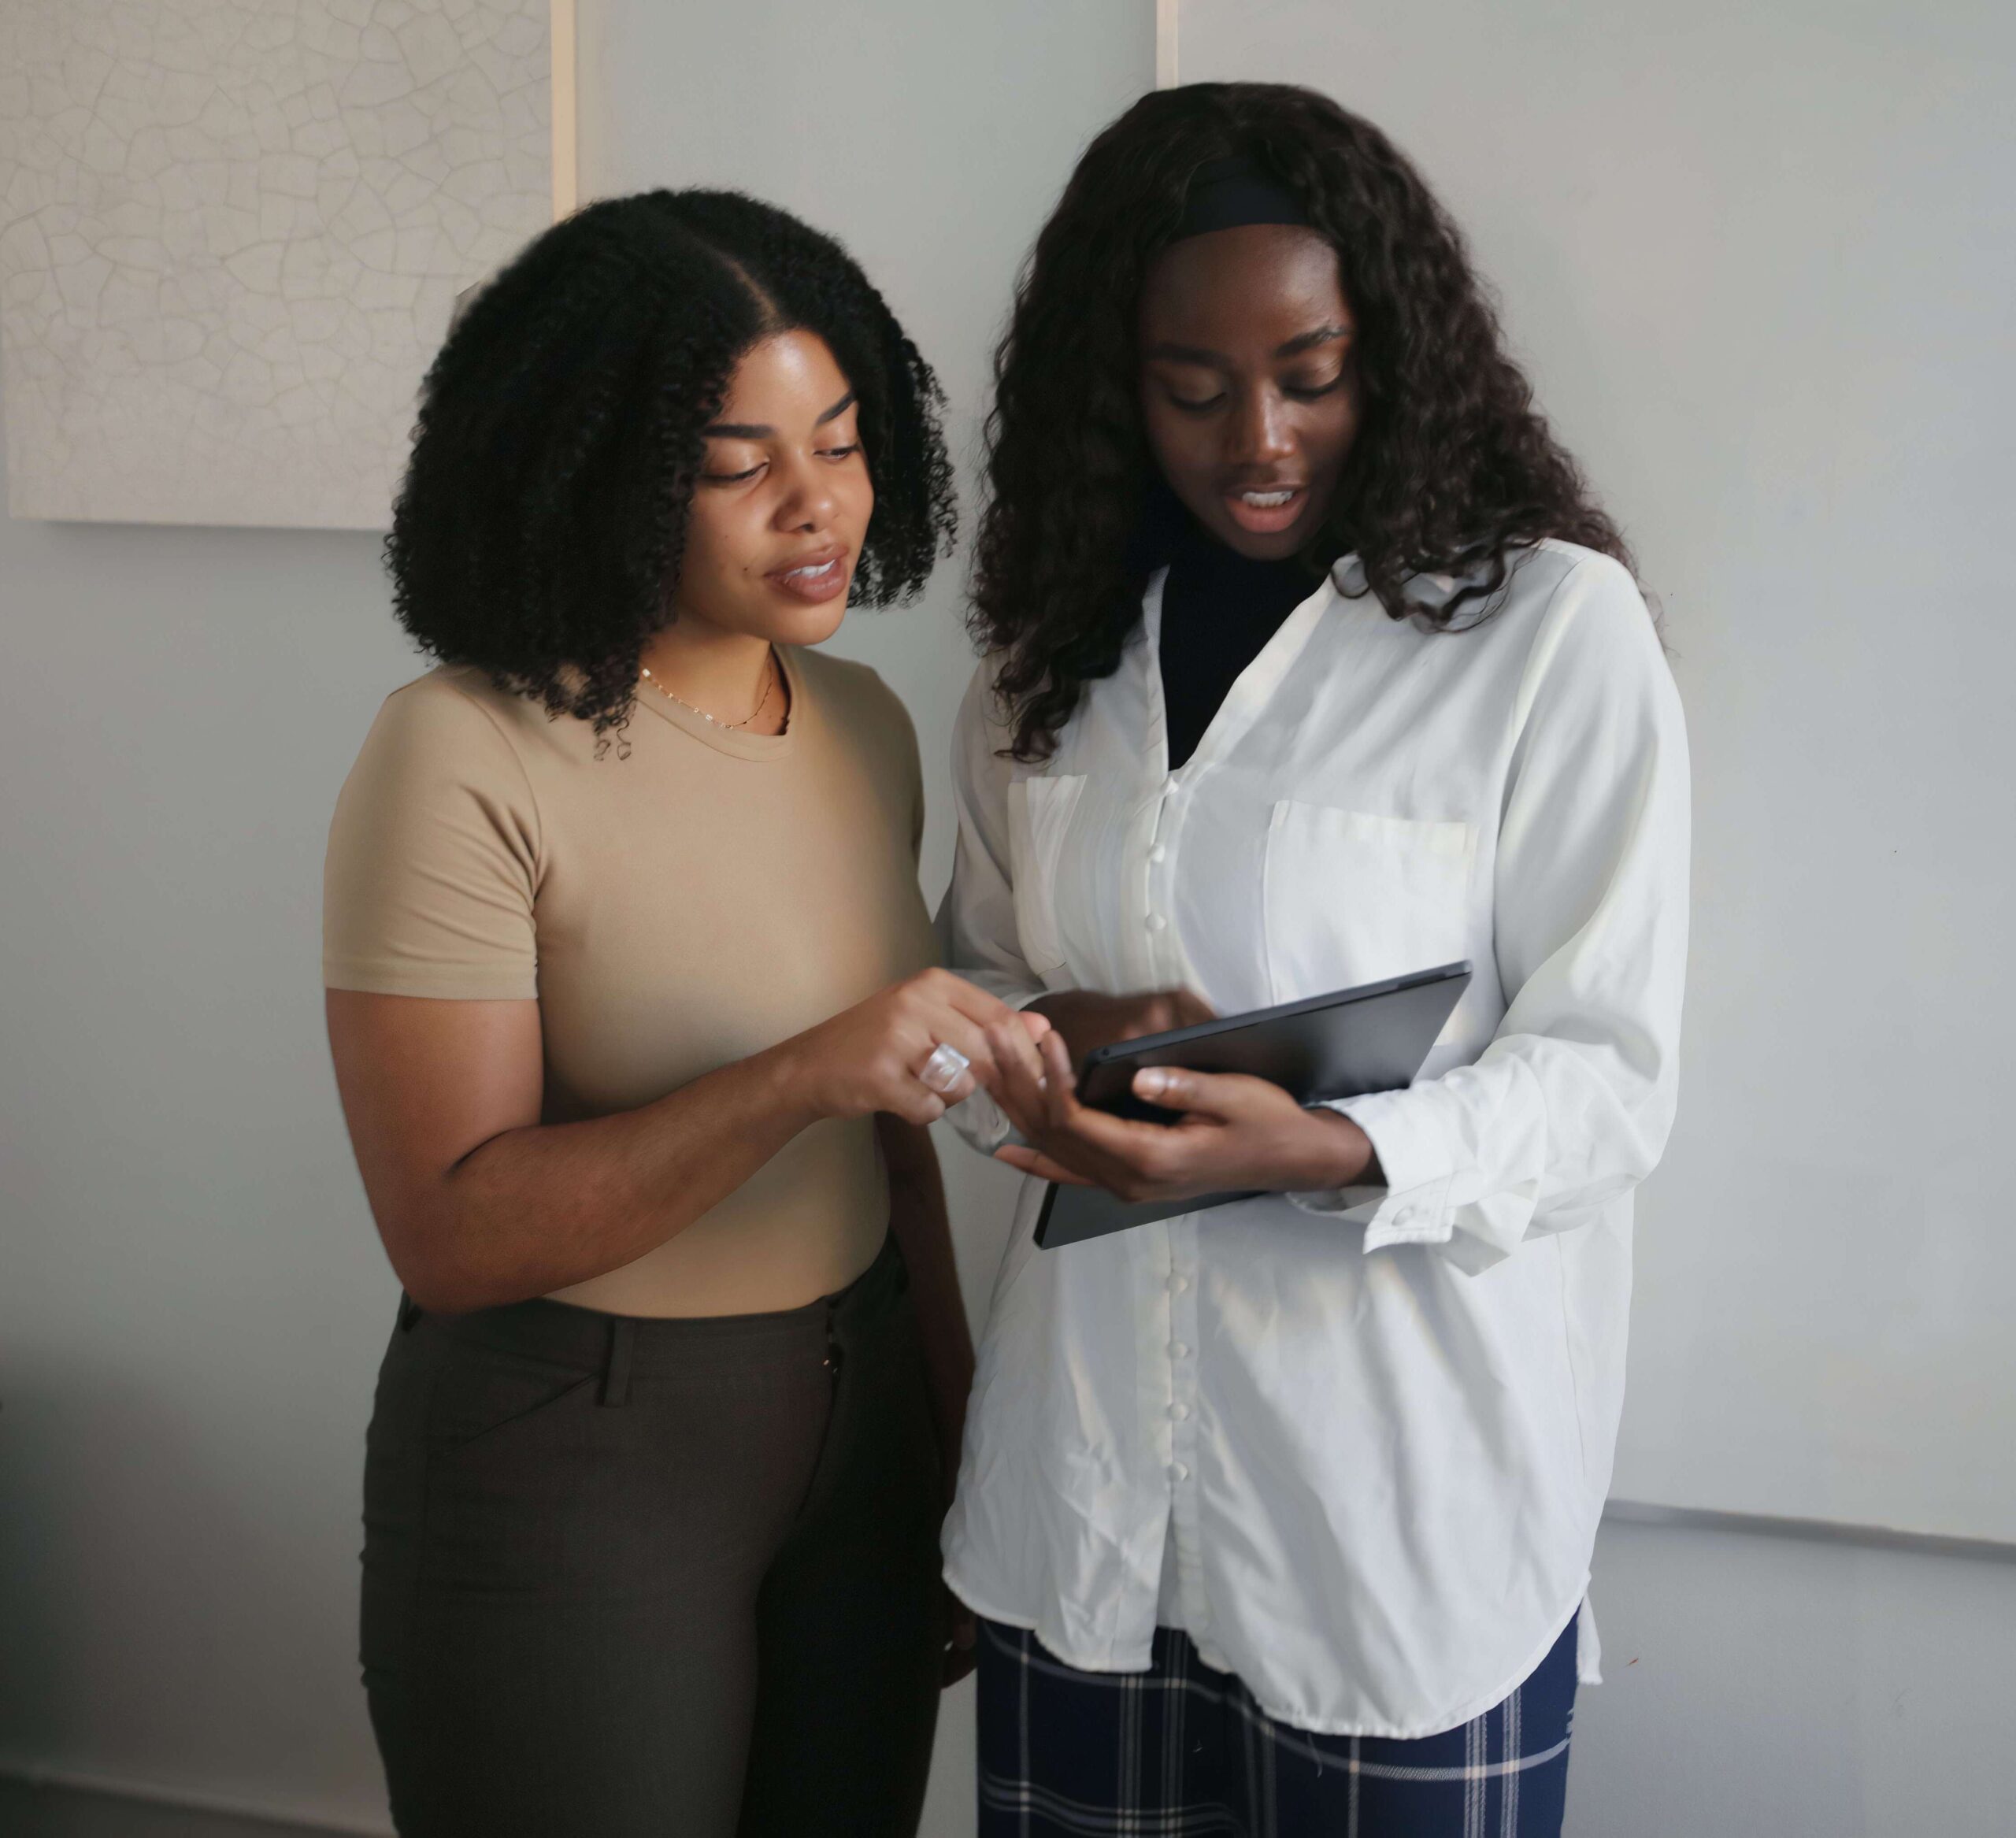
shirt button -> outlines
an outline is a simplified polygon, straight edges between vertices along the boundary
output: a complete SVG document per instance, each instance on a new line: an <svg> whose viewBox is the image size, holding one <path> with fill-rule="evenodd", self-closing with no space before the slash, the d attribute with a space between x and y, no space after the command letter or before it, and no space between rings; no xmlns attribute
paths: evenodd
<svg viewBox="0 0 2016 1838"><path fill-rule="evenodd" d="M1187 1466L1180 1462L1171 1463L1169 1471L1171 1479L1179 1483L1187 1480L1189 1477L1189 1471Z"/></svg>
<svg viewBox="0 0 2016 1838"><path fill-rule="evenodd" d="M1188 1279L1179 1273L1171 1274L1168 1280L1168 1287L1172 1293L1180 1293L1188 1287Z"/></svg>
<svg viewBox="0 0 2016 1838"><path fill-rule="evenodd" d="M1190 1351L1186 1344L1180 1341L1170 1343L1168 1351L1172 1359L1180 1360L1187 1357Z"/></svg>
<svg viewBox="0 0 2016 1838"><path fill-rule="evenodd" d="M1169 1414L1174 1420L1180 1421L1187 1419L1190 1414L1189 1407L1179 1401L1170 1406Z"/></svg>
<svg viewBox="0 0 2016 1838"><path fill-rule="evenodd" d="M1165 928L1166 922L1161 914L1151 914L1147 917L1146 923L1148 930L1158 932Z"/></svg>
<svg viewBox="0 0 2016 1838"><path fill-rule="evenodd" d="M1166 779L1164 787L1165 795L1173 796L1180 788L1177 779L1173 775Z"/></svg>
<svg viewBox="0 0 2016 1838"><path fill-rule="evenodd" d="M1159 864L1164 862L1166 857L1166 850L1164 846L1158 844L1151 847L1148 854L1147 860L1152 864Z"/></svg>

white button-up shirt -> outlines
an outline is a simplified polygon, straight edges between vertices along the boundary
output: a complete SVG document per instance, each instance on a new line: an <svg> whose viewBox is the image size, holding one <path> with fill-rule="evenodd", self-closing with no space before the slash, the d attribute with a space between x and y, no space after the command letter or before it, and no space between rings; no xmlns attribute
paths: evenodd
<svg viewBox="0 0 2016 1838"><path fill-rule="evenodd" d="M1469 631L1436 632L1325 584L1292 614L1232 689L1190 760L1169 772L1158 650L1159 580L1114 675L1091 684L1051 759L1034 768L1007 760L984 665L963 706L953 750L959 843L941 924L951 967L1014 1003L1076 987L1117 993L1186 984L1228 1014L1469 958L1475 977L1412 1088L1340 1102L1371 1136L1388 1187L1325 1195L1269 1195L1044 1252L1032 1240L1042 1184L1028 1181L993 1291L946 1544L947 1580L976 1612L1028 1629L1075 1667L1121 1672L1147 1666L1168 1540L1181 1624L1209 1664L1239 1675L1270 1714L1309 1730L1410 1738L1452 1728L1499 1702L1532 1669L1583 1602L1622 1396L1633 1187L1657 1162L1673 1117L1686 930L1688 798L1682 711L1652 621L1625 570L1591 551L1550 540L1523 554L1497 614ZM1002 1126L984 1097L954 1114L985 1147Z"/></svg>

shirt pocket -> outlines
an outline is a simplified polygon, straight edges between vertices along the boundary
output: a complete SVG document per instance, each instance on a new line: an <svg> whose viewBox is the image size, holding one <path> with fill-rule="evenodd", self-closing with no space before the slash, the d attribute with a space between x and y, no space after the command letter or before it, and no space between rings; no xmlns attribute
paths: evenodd
<svg viewBox="0 0 2016 1838"><path fill-rule="evenodd" d="M1286 800L1273 804L1265 855L1262 900L1268 976L1273 1000L1291 1001L1391 978L1460 959L1468 954L1472 882L1477 852L1476 826L1461 821L1418 821Z"/></svg>
<svg viewBox="0 0 2016 1838"><path fill-rule="evenodd" d="M1087 780L1083 775L1032 776L1013 782L1008 788L1007 805L1014 914L1021 954L1032 972L1048 983L1067 959L1057 916L1058 877L1064 840Z"/></svg>

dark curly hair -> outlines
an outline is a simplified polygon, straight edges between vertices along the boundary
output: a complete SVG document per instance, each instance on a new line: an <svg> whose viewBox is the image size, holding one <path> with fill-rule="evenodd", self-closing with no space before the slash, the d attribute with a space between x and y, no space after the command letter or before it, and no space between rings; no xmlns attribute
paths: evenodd
<svg viewBox="0 0 2016 1838"><path fill-rule="evenodd" d="M540 235L476 298L435 360L423 387L413 449L385 548L399 621L430 654L483 669L498 685L593 723L598 736L622 727L632 708L643 645L669 618L705 427L716 417L736 362L751 345L774 333L802 328L824 339L854 391L876 506L853 580L852 601L875 606L914 598L956 531L952 480L939 421L943 398L934 376L861 269L839 243L776 208L730 191L654 191L591 205Z"/></svg>
<svg viewBox="0 0 2016 1838"><path fill-rule="evenodd" d="M1088 681L1114 671L1150 575L1164 559L1171 495L1152 461L1138 408L1135 321L1144 276L1180 223L1191 175L1206 162L1236 154L1249 157L1298 197L1310 224L1335 247L1358 327L1363 421L1308 560L1321 567L1354 550L1370 591L1394 618L1414 615L1401 589L1418 572L1458 575L1464 584L1429 619L1463 629L1492 611L1516 547L1552 535L1631 561L1621 537L1533 406L1530 385L1510 358L1460 233L1410 165L1379 130L1317 93L1293 85L1199 83L1146 94L1091 143L1038 239L995 359L996 401L987 425L988 501L978 538L970 630L999 662L995 680L1020 759L1047 758Z"/></svg>

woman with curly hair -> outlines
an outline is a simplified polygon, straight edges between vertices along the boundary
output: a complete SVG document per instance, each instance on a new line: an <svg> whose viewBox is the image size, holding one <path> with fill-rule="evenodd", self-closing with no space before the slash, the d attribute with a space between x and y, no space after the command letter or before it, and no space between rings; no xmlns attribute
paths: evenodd
<svg viewBox="0 0 2016 1838"><path fill-rule="evenodd" d="M1000 352L973 623L986 652L954 750L961 839L943 923L954 968L1054 1025L1040 1043L997 1021L998 1101L1022 1139L997 1153L1027 1173L1151 1202L1132 1228L1051 1251L1035 1248L1032 1180L995 1286L947 1542L948 1580L980 1617L980 1797L984 1831L1537 1835L1560 1829L1573 1694L1596 1658L1584 1601L1621 1398L1632 1188L1658 1159L1672 1116L1685 929L1688 785L1679 702L1621 539L1532 405L1451 222L1378 130L1305 89L1228 83L1147 96L1091 145L1038 242ZM1173 1123L1110 1116L1076 1102L1073 1062L1101 1043L1469 959L1469 989L1414 1086L1307 1109L1258 1079L1144 1070L1132 1088Z"/></svg>
<svg viewBox="0 0 2016 1838"><path fill-rule="evenodd" d="M442 665L387 699L338 803L326 871L324 977L335 1069L366 1192L406 1298L382 1368L367 1447L362 1655L371 1710L402 1833L533 1838L914 1831L943 1677L964 1667L936 1555L972 1360L927 1125L994 1071L984 1028L1009 1010L939 969L914 876L922 798L913 732L900 703L869 669L817 654L847 606L914 596L953 528L934 377L846 252L782 212L732 194L663 191L595 205L545 233L477 298L433 365L387 550L402 623Z"/></svg>

